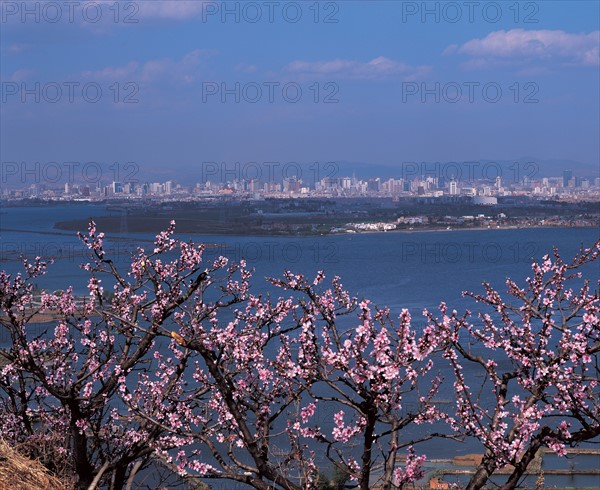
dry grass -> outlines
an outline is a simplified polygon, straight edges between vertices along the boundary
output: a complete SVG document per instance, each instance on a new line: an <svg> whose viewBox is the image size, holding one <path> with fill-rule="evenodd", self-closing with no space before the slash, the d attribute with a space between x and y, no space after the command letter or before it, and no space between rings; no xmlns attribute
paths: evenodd
<svg viewBox="0 0 600 490"><path fill-rule="evenodd" d="M483 454L467 454L465 455L460 455L453 458L453 464L457 466L478 466L481 462L483 458Z"/></svg>
<svg viewBox="0 0 600 490"><path fill-rule="evenodd" d="M66 484L51 474L39 461L30 459L22 455L17 451L9 446L6 442L0 439L0 490L69 490L73 488L72 485Z"/></svg>

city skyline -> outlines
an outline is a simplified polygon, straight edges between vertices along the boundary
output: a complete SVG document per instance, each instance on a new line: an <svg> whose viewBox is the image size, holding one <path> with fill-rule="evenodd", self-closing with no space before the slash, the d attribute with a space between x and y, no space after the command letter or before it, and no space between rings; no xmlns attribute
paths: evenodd
<svg viewBox="0 0 600 490"><path fill-rule="evenodd" d="M449 177L426 172L398 178L364 177L355 174L339 176L331 174L313 182L307 182L297 175L275 179L275 172L269 172L270 179L254 178L242 178L242 172L217 172L218 168L212 168L211 175L215 178L193 183L183 183L176 180L158 181L140 178L117 180L108 183L98 180L93 183L68 181L63 184L43 182L3 189L0 198L13 198L22 199L43 197L62 200L126 198L157 198L171 199L235 196L248 199L271 197L428 197L436 198L468 197L481 204L497 204L497 197L523 196L569 200L578 198L596 200L600 198L600 177L589 178L578 175L570 169L564 170L560 176L540 177L524 171L517 181L518 172L513 172L513 179L504 179L500 173L492 177L476 176L473 171L464 179L453 174ZM223 180L227 175L240 178Z"/></svg>

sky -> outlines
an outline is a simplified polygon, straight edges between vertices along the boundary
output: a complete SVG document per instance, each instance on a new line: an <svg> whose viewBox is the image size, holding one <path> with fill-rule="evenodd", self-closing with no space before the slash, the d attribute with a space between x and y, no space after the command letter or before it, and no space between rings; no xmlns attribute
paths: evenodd
<svg viewBox="0 0 600 490"><path fill-rule="evenodd" d="M343 161L392 166L414 161L473 161L489 159L566 159L598 167L600 160L600 25L600 1L413 2L409 1L262 1L252 2L218 1L0 1L0 68L1 90L0 157L5 173L8 161L28 165L62 162L104 162L123 168L132 161L137 172L158 175L183 183L205 162L318 162Z"/></svg>

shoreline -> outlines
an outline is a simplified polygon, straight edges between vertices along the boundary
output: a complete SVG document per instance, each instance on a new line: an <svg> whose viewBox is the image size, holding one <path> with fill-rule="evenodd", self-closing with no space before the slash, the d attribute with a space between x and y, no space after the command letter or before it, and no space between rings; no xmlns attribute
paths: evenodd
<svg viewBox="0 0 600 490"><path fill-rule="evenodd" d="M400 229L386 231L382 230L371 230L356 232L346 232L332 233L324 236L329 236L346 235L350 236L354 235L373 234L408 233L406 234L431 232L448 232L475 231L487 231L518 230L541 229L552 229L556 228L563 229L588 229L590 228L597 229L596 227L591 225L587 226L551 226L547 225L527 226L518 226L495 227L451 227L450 229L438 228L423 228L410 230Z"/></svg>
<svg viewBox="0 0 600 490"><path fill-rule="evenodd" d="M506 231L540 229L598 229L600 234L600 229L592 225L577 226L551 225L541 225L527 226L511 225L499 227L476 226L468 227L452 227L448 228L438 227L408 229L382 230L343 231L327 233L253 233L239 234L235 233L179 232L175 229L175 235L180 235L237 238L310 238L348 236L347 237L378 234L384 235L395 234L445 233L453 233L469 231ZM133 241L147 243L155 243L152 238L144 237L139 235L151 235L155 232L148 231L138 232L130 232L126 235L122 235L118 232L106 231L104 240L108 243L112 242L128 242ZM76 239L77 233L70 234L66 232L45 230L9 229L0 228L0 239L3 233L27 233L37 235L50 235ZM225 243L211 242L198 242L209 248L217 248L225 246ZM62 257L52 257L58 259Z"/></svg>
<svg viewBox="0 0 600 490"><path fill-rule="evenodd" d="M403 233L407 234L433 232L437 233L446 232L508 230L553 229L599 229L598 226L590 225L575 226L555 225L537 225L533 226L519 225L513 225L498 227L487 227L483 226L465 227L452 227L448 228L438 227L408 229L376 230L346 231L323 233L259 233L251 232L245 233L233 232L229 233L193 232L185 231L181 232L176 229L175 234L198 235L209 236L234 237L246 238L248 237L283 238L299 238L343 236L356 236L370 234L386 234ZM116 231L104 231L106 240L130 241L137 239L136 235L154 234L150 231L138 232L129 232L128 236L110 235ZM43 233L52 234L52 232L38 232L31 230L4 230L0 229L0 235L3 231L18 232ZM225 245L218 243L204 243L209 247L217 247ZM153 240L139 237L139 240L149 242ZM56 232L57 235L66 236L64 233Z"/></svg>
<svg viewBox="0 0 600 490"><path fill-rule="evenodd" d="M160 207L152 212L146 209L123 209L121 213L114 214L106 204L98 209L95 217L97 229L103 232L114 242L153 242L156 235L166 230L172 220L176 221L176 236L181 237L200 237L207 246L223 246L210 237L270 238L311 237L381 233L410 233L532 229L545 228L589 228L600 229L600 209L597 205L545 206L525 203L500 206L494 210L461 203L454 206L442 206L425 203L408 203L403 207L379 207L368 204L352 206L333 204L326 206L322 203L305 203L302 207L296 202L238 205L223 203L207 206L186 207L174 205L166 208ZM0 229L0 233L27 233L67 237L87 229L89 218L83 218L81 214L40 212L47 220L41 230L21 230L24 221L8 220L6 229ZM409 219L412 215L420 219Z"/></svg>

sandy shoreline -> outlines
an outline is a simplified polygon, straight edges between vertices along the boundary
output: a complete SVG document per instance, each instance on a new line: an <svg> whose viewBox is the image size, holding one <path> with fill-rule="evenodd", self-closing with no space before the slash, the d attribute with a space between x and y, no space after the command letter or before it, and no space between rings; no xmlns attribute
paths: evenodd
<svg viewBox="0 0 600 490"><path fill-rule="evenodd" d="M437 233L442 232L481 231L490 231L495 230L499 231L506 230L519 230L542 229L597 229L593 226L555 226L540 225L536 226L515 226L493 227L462 227L455 228L451 227L450 229L444 228L422 228L409 230L403 229L390 230L386 231L382 230L367 230L356 232L341 232L331 233L328 235L320 235L323 236L336 236L340 235L350 236L368 234L383 234L404 233L409 234L418 233L433 232Z"/></svg>
<svg viewBox="0 0 600 490"><path fill-rule="evenodd" d="M224 234L198 233L197 235L226 237L231 238L295 238L341 237L344 236L349 237L374 234L404 234L409 235L414 234L433 233L437 234L444 233L456 233L474 231L480 232L487 231L497 231L543 229L598 229L600 238L600 228L591 225L583 226L558 226L546 225L526 226L510 225L512 226L492 227L456 227L444 228L436 227L426 228L420 227L411 229L377 230L343 231L328 233L303 234L285 233L272 234L266 233L256 234L252 233L240 234ZM153 240L133 234L126 236L114 236L109 231L104 239L110 251L110 242L121 242L152 243ZM57 235L65 237L71 236L64 233L45 231L9 229L0 229L0 238L2 232L39 234L46 235ZM207 248L221 248L226 247L227 243L207 242L199 241L198 244L202 243ZM3 250L3 260L15 260L20 258L7 256L5 254L19 251ZM48 259L61 260L62 256L45 257L44 260ZM82 249L78 255L84 256L86 251L82 243ZM147 234L145 231L139 234Z"/></svg>

